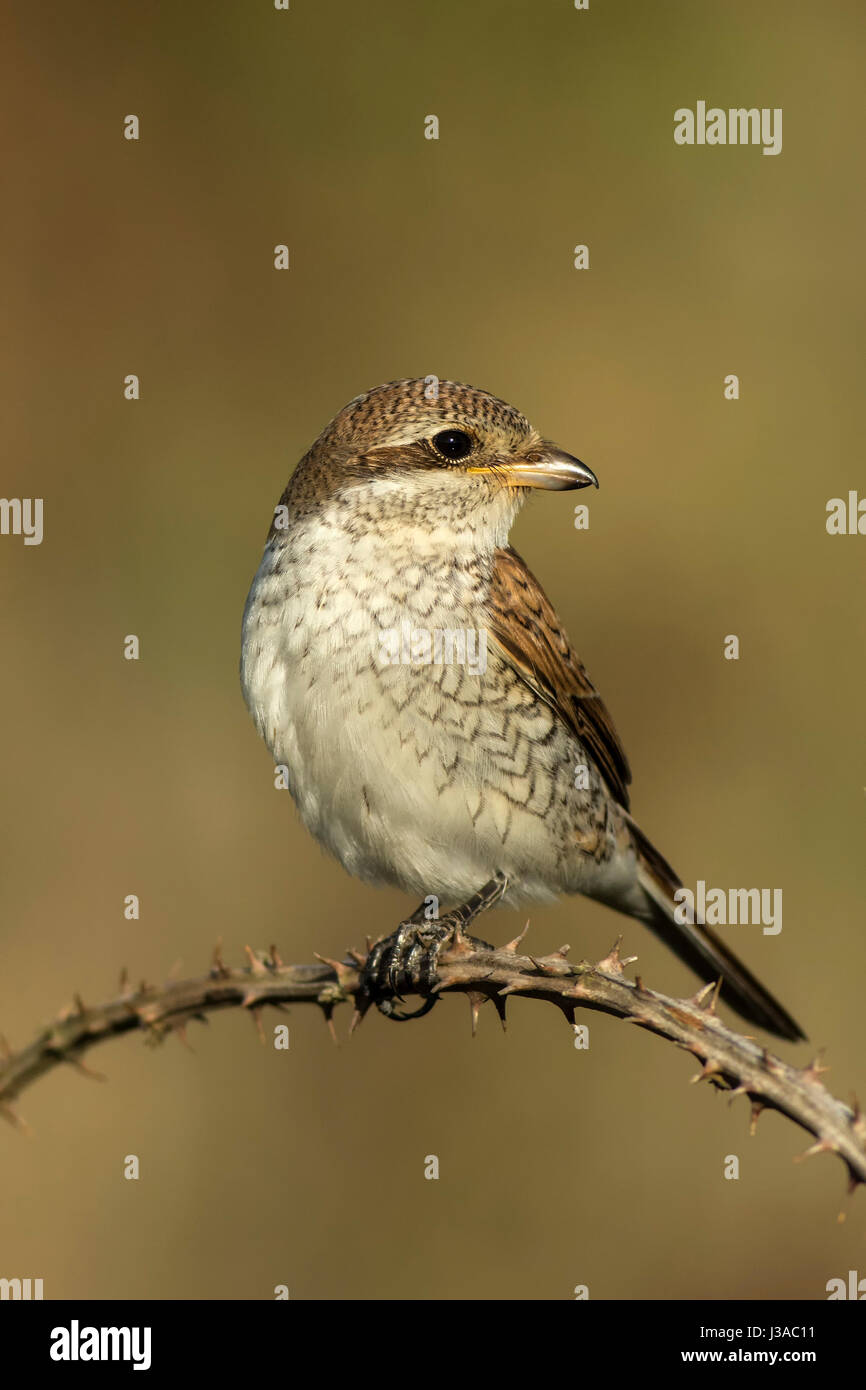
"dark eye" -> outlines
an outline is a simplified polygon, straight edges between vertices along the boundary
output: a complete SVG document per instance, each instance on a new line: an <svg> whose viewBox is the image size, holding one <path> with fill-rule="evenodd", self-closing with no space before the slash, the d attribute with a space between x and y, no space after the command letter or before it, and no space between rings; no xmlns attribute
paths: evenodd
<svg viewBox="0 0 866 1390"><path fill-rule="evenodd" d="M435 449L445 457L451 460L458 460L464 458L471 452L473 445L473 439L466 433L459 430L445 430L433 437L432 442Z"/></svg>

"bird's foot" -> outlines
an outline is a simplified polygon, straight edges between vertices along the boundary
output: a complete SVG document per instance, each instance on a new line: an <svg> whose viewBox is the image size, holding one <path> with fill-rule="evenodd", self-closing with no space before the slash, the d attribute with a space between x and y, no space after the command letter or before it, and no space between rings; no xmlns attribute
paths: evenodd
<svg viewBox="0 0 866 1390"><path fill-rule="evenodd" d="M441 918L427 919L428 907L424 902L394 933L373 944L361 973L359 997L366 1004L375 1003L380 1012L395 1021L406 1021L424 1016L436 1004L436 966L441 949L462 935L472 945L492 950L491 944L466 935L466 927L483 912L493 907L507 891L507 877L498 873L477 894ZM396 1012L394 1003L408 993L421 994L424 1000L420 1008L410 1013Z"/></svg>

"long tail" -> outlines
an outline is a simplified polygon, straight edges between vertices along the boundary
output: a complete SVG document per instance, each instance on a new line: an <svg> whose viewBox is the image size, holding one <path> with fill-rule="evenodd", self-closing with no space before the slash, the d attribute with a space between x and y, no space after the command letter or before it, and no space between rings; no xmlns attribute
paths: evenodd
<svg viewBox="0 0 866 1390"><path fill-rule="evenodd" d="M669 947L706 982L722 978L721 996L744 1018L783 1038L794 1041L805 1039L806 1035L794 1019L706 925L681 923L674 920L674 891L683 885L674 871L629 817L629 825L638 861L638 880L647 899L648 911L644 920Z"/></svg>

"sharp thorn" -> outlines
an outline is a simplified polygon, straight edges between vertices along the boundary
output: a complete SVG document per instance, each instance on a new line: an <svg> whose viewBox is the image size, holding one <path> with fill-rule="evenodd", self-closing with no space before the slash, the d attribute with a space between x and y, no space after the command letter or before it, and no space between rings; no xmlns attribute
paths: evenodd
<svg viewBox="0 0 866 1390"><path fill-rule="evenodd" d="M249 961L249 966L250 970L253 975L262 975L267 973L267 968L258 955L248 944L244 949Z"/></svg>
<svg viewBox="0 0 866 1390"><path fill-rule="evenodd" d="M692 1077L690 1084L694 1084L701 1081L706 1080L713 1076L721 1074L722 1069L714 1060L707 1060L704 1065L700 1073Z"/></svg>
<svg viewBox="0 0 866 1390"><path fill-rule="evenodd" d="M106 1075L92 1069L88 1066L79 1058L74 1055L68 1054L63 1054L62 1060L71 1065L82 1075L92 1080L103 1082L107 1080Z"/></svg>
<svg viewBox="0 0 866 1390"><path fill-rule="evenodd" d="M530 923L527 919L525 926L519 934L505 945L502 949L507 952L512 953L516 953L519 946L529 930Z"/></svg>
<svg viewBox="0 0 866 1390"><path fill-rule="evenodd" d="M0 1106L0 1116L20 1132L28 1137L32 1137L33 1131L27 1122L15 1112L13 1108L7 1104L3 1103Z"/></svg>
<svg viewBox="0 0 866 1390"><path fill-rule="evenodd" d="M702 1009L705 1007L705 1001L718 987L716 982L711 981L700 989L689 1001L696 1007ZM709 1011L713 1011L712 1006L707 1006Z"/></svg>
<svg viewBox="0 0 866 1390"><path fill-rule="evenodd" d="M794 1157L794 1162L801 1162L813 1156L823 1153L837 1152L837 1146L829 1140L824 1139L820 1139L804 1152Z"/></svg>
<svg viewBox="0 0 866 1390"><path fill-rule="evenodd" d="M471 1034L474 1038L477 1033L477 1025L481 1007L488 997L481 992L472 990L467 992L466 996L469 1003L471 1019Z"/></svg>
<svg viewBox="0 0 866 1390"><path fill-rule="evenodd" d="M803 1074L806 1079L817 1082L820 1076L828 1072L831 1069L820 1064L819 1058L820 1054L818 1055L803 1070Z"/></svg>
<svg viewBox="0 0 866 1390"><path fill-rule="evenodd" d="M332 958L326 957L317 952L312 952L316 959L327 965L338 975L342 963Z"/></svg>
<svg viewBox="0 0 866 1390"><path fill-rule="evenodd" d="M735 1087L730 1090L729 1097L729 1102L740 1095L745 1094L749 1094L749 1088L744 1083L740 1083Z"/></svg>
<svg viewBox="0 0 866 1390"><path fill-rule="evenodd" d="M622 973L622 963L619 952L623 938L621 934L616 940L614 944L605 957L598 961L596 968L599 972L618 975Z"/></svg>
<svg viewBox="0 0 866 1390"><path fill-rule="evenodd" d="M542 974L549 977L571 973L570 971L559 968L560 964L560 958L554 961L549 958L541 958L530 955L529 958L538 971Z"/></svg>
<svg viewBox="0 0 866 1390"><path fill-rule="evenodd" d="M366 995L355 995L355 1007L349 1027L349 1037L353 1034L360 1025L370 1007L371 1001Z"/></svg>

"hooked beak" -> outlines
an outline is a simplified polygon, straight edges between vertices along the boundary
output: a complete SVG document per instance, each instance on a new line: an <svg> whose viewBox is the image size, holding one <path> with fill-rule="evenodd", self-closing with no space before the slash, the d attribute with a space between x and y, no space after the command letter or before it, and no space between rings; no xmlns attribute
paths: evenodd
<svg viewBox="0 0 866 1390"><path fill-rule="evenodd" d="M495 473L509 486L537 488L547 490L571 490L593 485L599 487L597 477L587 465L550 442L542 440L538 447L524 456L490 468L469 469L470 472Z"/></svg>

